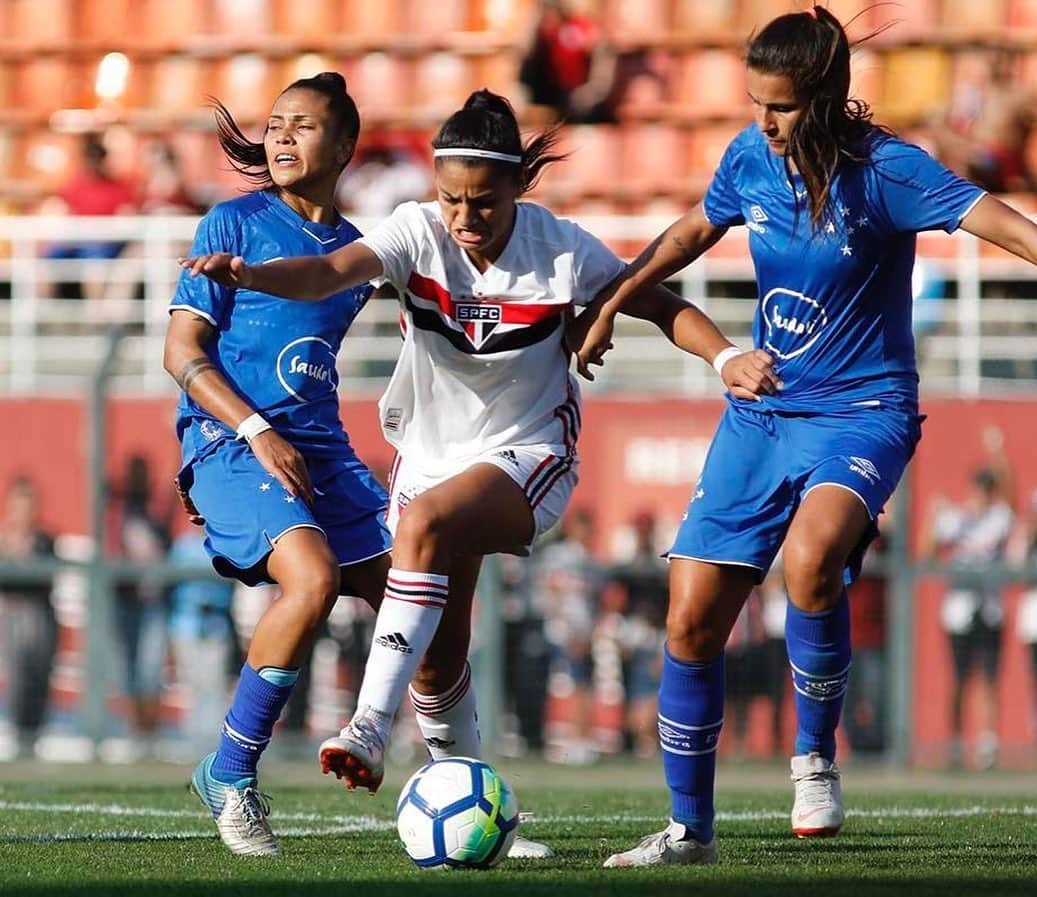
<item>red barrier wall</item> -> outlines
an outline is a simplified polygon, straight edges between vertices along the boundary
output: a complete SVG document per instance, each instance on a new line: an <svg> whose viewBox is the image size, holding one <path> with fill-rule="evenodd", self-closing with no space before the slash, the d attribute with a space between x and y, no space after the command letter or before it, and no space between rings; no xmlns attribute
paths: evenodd
<svg viewBox="0 0 1037 897"><path fill-rule="evenodd" d="M581 449L581 480L573 503L592 507L597 515L603 552L612 534L642 508L653 508L668 529L674 529L684 510L723 403L650 398L594 399L586 403ZM920 532L936 494L959 500L966 496L970 472L984 461L981 434L985 426L996 425L1004 432L1007 451L1015 470L1017 507L1022 507L1037 485L1037 463L1032 450L1037 441L1037 399L1012 401L940 399L923 403L929 417L913 468L915 488L913 531ZM56 533L87 531L87 438L83 402L65 399L0 400L4 437L0 458L0 486L16 471L30 472L40 484L47 523ZM917 592L916 635L916 759L922 763L941 763L948 727L950 692L950 655L938 618L941 585L924 581ZM179 457L172 430L174 407L172 400L122 399L111 401L108 475L117 478L128 453L143 452L151 457L159 486L176 472ZM1008 594L1000 695L1000 731L1005 762L1024 762L1032 753L1037 705L1026 652L1016 637L1015 618L1019 589ZM374 399L343 401L342 413L358 453L374 467L387 469L393 455L380 437ZM967 729L976 731L978 711L974 694L967 704Z"/></svg>

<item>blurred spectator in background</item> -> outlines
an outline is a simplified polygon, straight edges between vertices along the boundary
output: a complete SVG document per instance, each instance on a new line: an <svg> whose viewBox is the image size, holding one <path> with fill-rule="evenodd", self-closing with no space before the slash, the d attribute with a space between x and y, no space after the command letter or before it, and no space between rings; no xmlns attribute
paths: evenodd
<svg viewBox="0 0 1037 897"><path fill-rule="evenodd" d="M1034 699L1032 704L1030 722L1031 736L1037 743L1037 489L1031 494L1025 522L1024 533L1025 564L1028 572L1028 587L1021 599L1017 617L1017 631L1020 639L1027 648L1031 672L1031 693Z"/></svg>
<svg viewBox="0 0 1037 897"><path fill-rule="evenodd" d="M511 555L499 555L502 594L502 612L505 634L504 678L506 699L514 716L515 743L503 745L505 752L513 757L527 753L541 753L544 748L544 720L547 696L549 659L543 611L534 591L534 563L530 558Z"/></svg>
<svg viewBox="0 0 1037 897"><path fill-rule="evenodd" d="M653 512L643 509L630 521L634 540L632 557L612 567L608 574L619 590L620 605L611 617L602 617L602 635L607 632L616 645L621 663L624 712L624 747L641 757L654 756L658 746L657 701L668 594L668 564L660 554L657 518Z"/></svg>
<svg viewBox="0 0 1037 897"><path fill-rule="evenodd" d="M188 706L182 729L188 743L186 757L193 757L211 741L211 733L221 724L228 697L235 637L231 612L233 584L212 574L211 578L183 580L173 587L170 594L171 610L169 628L178 681L187 693ZM212 568L204 546L204 533L193 529L175 539L169 554L170 563L178 566Z"/></svg>
<svg viewBox="0 0 1037 897"><path fill-rule="evenodd" d="M886 657L885 646L888 581L884 565L888 542L885 534L880 534L869 547L864 559L861 574L848 588L852 644L852 669L848 681L843 721L854 755L879 755L886 749Z"/></svg>
<svg viewBox="0 0 1037 897"><path fill-rule="evenodd" d="M109 216L133 214L137 209L137 194L133 185L114 176L109 171L107 161L108 154L99 134L86 134L81 145L81 168L56 196L45 201L40 211L45 214L83 216ZM72 242L53 245L46 254L47 259L59 260L106 261L119 256L125 246L124 242L95 240ZM101 266L96 273L91 270L71 296L92 299L104 298L106 290L105 270Z"/></svg>
<svg viewBox="0 0 1037 897"><path fill-rule="evenodd" d="M929 136L937 156L943 163L991 192L1013 192L1033 190L1037 184L1026 160L1026 144L1037 120L1037 94L1019 77L1018 66L1020 54L1011 48L977 50L954 83L950 105L934 122Z"/></svg>
<svg viewBox="0 0 1037 897"><path fill-rule="evenodd" d="M0 579L0 598L4 635L4 651L8 688L8 715L13 728L13 743L0 745L0 760L32 756L37 738L45 719L48 703L50 677L53 666L57 641L57 621L51 599L51 583L30 584ZM0 561L27 561L54 557L54 542L40 525L37 487L26 475L14 477L7 491L4 517L0 531Z"/></svg>
<svg viewBox="0 0 1037 897"><path fill-rule="evenodd" d="M533 23L520 66L518 80L526 88L529 105L543 109L545 119L567 119L572 111L572 99L575 92L589 82L596 53L601 53L601 31L596 21L583 9L588 5L574 0L541 0L536 18Z"/></svg>
<svg viewBox="0 0 1037 897"><path fill-rule="evenodd" d="M787 756L783 744L783 717L786 697L791 681L789 670L785 630L788 598L780 556L756 591L762 603L762 620L765 634L766 679L763 692L769 700L771 716L771 753L775 756Z"/></svg>
<svg viewBox="0 0 1037 897"><path fill-rule="evenodd" d="M622 118L658 115L667 98L668 88L665 57L662 53L645 49L617 50L602 46L596 54L588 81L573 91L570 97L567 121L574 124L616 124Z"/></svg>
<svg viewBox="0 0 1037 897"><path fill-rule="evenodd" d="M203 213L205 205L193 196L181 169L179 157L172 143L166 138L155 138L146 144L144 150L143 178L140 189L140 212L149 215L190 215Z"/></svg>
<svg viewBox="0 0 1037 897"><path fill-rule="evenodd" d="M988 457L985 465L973 471L970 498L959 506L937 497L929 541L929 555L953 564L941 610L941 622L949 637L953 660L954 681L951 712L952 736L950 760L952 766L960 766L964 760L963 723L964 695L970 672L978 668L982 685L982 730L976 743L975 762L981 768L993 768L997 758L997 688L1003 621L1003 589L998 579L990 577L987 565L1003 563L1014 522L1014 514L1011 503L1011 478L1003 448L1003 437L997 428L987 428L983 436Z"/></svg>
<svg viewBox="0 0 1037 897"><path fill-rule="evenodd" d="M101 744L101 758L107 762L131 762L153 753L158 732L160 703L166 652L168 590L161 578L135 574L118 580L115 585L115 648L122 676L122 691L127 700L130 739L111 739ZM113 513L112 532L118 557L143 565L158 565L165 559L169 546L169 509L160 514L153 503L150 465L146 457L135 454L128 457L122 483L113 490L111 509Z"/></svg>
<svg viewBox="0 0 1037 897"><path fill-rule="evenodd" d="M389 216L399 204L409 201L422 201L431 198L432 184L429 165L404 138L386 135L379 138L365 138L365 144L357 150L355 158L343 173L336 189L336 204L342 212L379 219Z"/></svg>
<svg viewBox="0 0 1037 897"><path fill-rule="evenodd" d="M593 684L592 635L599 608L599 598L606 581L605 569L593 559L591 550L594 523L592 513L586 508L571 510L562 521L560 538L540 550L537 560L537 592L544 602L547 638L551 657L550 676L550 692L565 707L568 718L559 725L560 737L549 746L547 759L560 763L587 764L597 760L597 750L592 734L594 706Z"/></svg>
<svg viewBox="0 0 1037 897"><path fill-rule="evenodd" d="M735 758L742 758L748 754L746 742L750 707L756 698L768 695L768 638L763 617L764 605L760 589L754 589L744 604L727 641L725 649L726 699L725 721L730 724L727 732L733 741Z"/></svg>
<svg viewBox="0 0 1037 897"><path fill-rule="evenodd" d="M205 211L205 206L192 196L180 167L179 158L174 147L167 139L157 138L145 143L143 173L139 194L139 213L147 215L196 215ZM106 298L124 301L143 296L146 273L142 262L135 265L124 264L119 276L110 277ZM119 256L122 263L129 259L144 259L145 246L144 242L133 242L125 246ZM127 309L112 302L106 303L112 316L118 321L130 316ZM190 242L184 242L177 251L187 251Z"/></svg>

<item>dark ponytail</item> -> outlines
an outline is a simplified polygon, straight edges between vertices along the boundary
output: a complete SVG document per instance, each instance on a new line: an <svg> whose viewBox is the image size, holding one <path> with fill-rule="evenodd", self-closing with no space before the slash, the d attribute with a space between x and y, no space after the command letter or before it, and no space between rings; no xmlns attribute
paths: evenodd
<svg viewBox="0 0 1037 897"><path fill-rule="evenodd" d="M863 100L849 98L851 47L842 23L824 7L814 6L809 12L784 15L773 20L758 34L751 38L746 57L747 66L760 72L788 77L802 110L789 136L785 165L791 175L792 163L803 178L811 224L816 232L831 218L831 188L839 166L844 163L866 164L869 156L868 138L876 130L883 130L872 124L870 108Z"/></svg>
<svg viewBox="0 0 1037 897"><path fill-rule="evenodd" d="M256 189L266 189L273 186L263 143L250 140L241 130L229 110L218 99L210 97L209 102L213 109L219 143L231 166ZM337 72L324 72L315 76L296 80L281 93L294 89L307 89L325 96L328 100L330 110L338 126L340 134L355 141L359 134L360 122L356 104L348 92L345 78Z"/></svg>
<svg viewBox="0 0 1037 897"><path fill-rule="evenodd" d="M546 165L565 159L565 154L554 152L559 138L559 129L555 127L539 133L523 145L517 120L513 108L507 99L484 88L471 94L462 108L449 117L432 141L433 149L459 148L478 149L521 157L521 163L512 163L475 157L457 157L466 164L491 164L498 167L502 173L519 175L522 193L528 192L536 183Z"/></svg>

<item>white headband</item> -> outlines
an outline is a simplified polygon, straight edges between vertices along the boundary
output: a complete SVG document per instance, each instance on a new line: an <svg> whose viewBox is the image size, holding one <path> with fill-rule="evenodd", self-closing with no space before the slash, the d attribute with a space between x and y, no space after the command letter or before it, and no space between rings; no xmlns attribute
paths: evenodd
<svg viewBox="0 0 1037 897"><path fill-rule="evenodd" d="M472 148L435 148L433 154L434 158L445 157L469 157L482 158L518 164L522 163L522 156Z"/></svg>

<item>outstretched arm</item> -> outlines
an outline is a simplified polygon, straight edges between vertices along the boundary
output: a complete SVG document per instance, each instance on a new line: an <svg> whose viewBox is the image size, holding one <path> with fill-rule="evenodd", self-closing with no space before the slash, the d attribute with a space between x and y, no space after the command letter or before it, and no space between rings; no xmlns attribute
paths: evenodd
<svg viewBox="0 0 1037 897"><path fill-rule="evenodd" d="M722 237L727 228L717 228L709 222L700 203L673 224L642 251L638 257L576 321L582 323L572 328L569 335L570 345L576 355L579 371L586 372L589 364L599 364L604 353L610 348L614 317L634 295L654 287L695 260Z"/></svg>
<svg viewBox="0 0 1037 897"><path fill-rule="evenodd" d="M194 277L202 274L225 286L253 290L290 299L306 301L319 301L334 293L365 283L383 274L382 264L375 253L362 243L354 242L324 256L304 256L279 259L258 265L247 265L241 256L233 256L229 253L215 253L179 259L180 265Z"/></svg>
<svg viewBox="0 0 1037 897"><path fill-rule="evenodd" d="M711 365L719 366L718 373L728 390L737 398L758 400L761 394L773 395L783 386L775 371L773 358L763 350L740 351L732 345L715 324L701 309L662 286L656 286L633 295L623 306L623 313L655 324L674 345L686 352L699 356Z"/></svg>
<svg viewBox="0 0 1037 897"><path fill-rule="evenodd" d="M961 227L968 232L1000 247L1037 266L1037 225L1024 216L993 196L987 195L981 199L962 221Z"/></svg>

